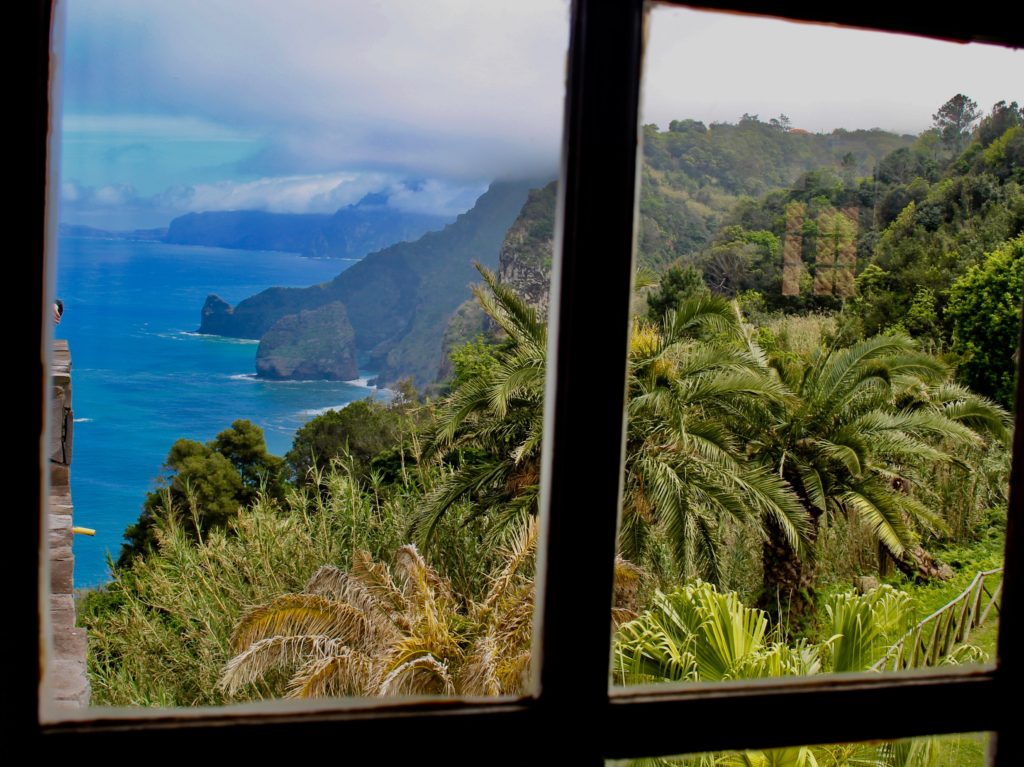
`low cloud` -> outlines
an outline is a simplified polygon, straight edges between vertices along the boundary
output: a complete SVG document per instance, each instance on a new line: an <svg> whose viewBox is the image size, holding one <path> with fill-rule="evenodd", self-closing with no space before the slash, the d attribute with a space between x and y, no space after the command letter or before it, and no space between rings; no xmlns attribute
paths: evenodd
<svg viewBox="0 0 1024 767"><path fill-rule="evenodd" d="M333 213L341 208L358 203L368 195L377 195L386 205L403 211L452 216L467 210L487 187L478 183L455 183L438 179L406 180L379 172L302 175L260 179L242 182L227 181L214 183L171 187L155 195L141 195L130 185L88 186L69 181L62 184L62 219L68 223L83 223L109 229L164 226L174 217L191 212L241 210L259 210L278 213Z"/></svg>
<svg viewBox="0 0 1024 767"><path fill-rule="evenodd" d="M441 177L480 182L528 168L556 168L560 143L568 30L568 0L528 0L504 4L459 0L399 0L380 5L311 0L282 3L277 0L176 0L172 3L141 4L131 0L94 0L68 4L64 113L79 115L69 129L96 133L133 124L144 138L210 134L210 126L218 126L227 141L250 136L264 147L241 166L252 176L282 177L330 172L343 168L386 171L400 177Z"/></svg>
<svg viewBox="0 0 1024 767"><path fill-rule="evenodd" d="M85 207L114 208L137 204L139 198L134 187L127 184L114 184L98 186L84 186L71 181L62 183L61 198L63 203Z"/></svg>

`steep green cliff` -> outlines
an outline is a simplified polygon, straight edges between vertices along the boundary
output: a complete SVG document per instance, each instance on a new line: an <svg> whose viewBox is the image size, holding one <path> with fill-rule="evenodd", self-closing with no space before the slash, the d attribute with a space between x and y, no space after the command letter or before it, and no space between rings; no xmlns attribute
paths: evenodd
<svg viewBox="0 0 1024 767"><path fill-rule="evenodd" d="M308 288L273 288L242 301L235 308L213 295L206 300L199 332L246 338L262 338L282 317L342 301L354 331L355 347L367 357L367 364L378 371L382 384L412 376L419 386L434 381L442 356L441 339L450 316L470 294L468 286L478 276L472 265L476 261L494 270L504 236L523 206L529 189L537 181L495 182L473 207L439 232L430 232L414 242L400 243L371 254L329 282Z"/></svg>
<svg viewBox="0 0 1024 767"><path fill-rule="evenodd" d="M336 302L318 308L283 317L263 336L258 349L256 361L257 372L261 377L302 380L315 379L338 380L351 380L358 377L354 333L343 304Z"/></svg>

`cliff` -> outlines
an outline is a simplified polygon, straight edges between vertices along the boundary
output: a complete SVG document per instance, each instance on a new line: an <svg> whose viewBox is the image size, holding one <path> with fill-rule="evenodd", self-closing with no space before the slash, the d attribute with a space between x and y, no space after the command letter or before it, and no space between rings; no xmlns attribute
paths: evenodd
<svg viewBox="0 0 1024 767"><path fill-rule="evenodd" d="M263 336L257 352L256 363L258 376L277 379L307 380L311 379L340 380L351 380L358 377L354 333L343 304L335 302L322 307L283 317Z"/></svg>
<svg viewBox="0 0 1024 767"><path fill-rule="evenodd" d="M273 288L246 299L234 307L211 295L204 304L199 332L246 338L262 338L281 318L337 302L343 303L353 330L355 348L367 356L367 364L378 371L380 383L389 383L411 376L420 387L434 380L442 354L441 341L450 316L470 295L469 286L478 276L472 265L475 261L495 270L505 233L519 214L529 190L536 182L495 182L471 209L440 231L427 233L414 242L399 243L371 254L329 282L307 288Z"/></svg>
<svg viewBox="0 0 1024 767"><path fill-rule="evenodd" d="M553 181L543 187L530 190L521 211L507 232L500 248L497 272L498 282L510 287L538 312L540 319L546 319L549 305L550 277L552 262L557 182ZM449 352L481 335L488 336L494 331L492 324L476 300L471 298L461 304L448 320L442 339L442 354L435 381L445 381L453 374Z"/></svg>
<svg viewBox="0 0 1024 767"><path fill-rule="evenodd" d="M386 195L368 195L359 202L340 209L333 214L284 214L252 210L191 213L172 220L164 239L167 243L211 246L236 249L286 251L321 258L358 258L397 242L413 240L432 230L441 229L451 217L403 211L388 207Z"/></svg>
<svg viewBox="0 0 1024 767"><path fill-rule="evenodd" d="M499 257L498 281L512 288L530 305L537 310L540 319L546 319L549 303L550 276L552 261L557 182L553 181L543 188L531 190L520 214L507 233L502 245Z"/></svg>

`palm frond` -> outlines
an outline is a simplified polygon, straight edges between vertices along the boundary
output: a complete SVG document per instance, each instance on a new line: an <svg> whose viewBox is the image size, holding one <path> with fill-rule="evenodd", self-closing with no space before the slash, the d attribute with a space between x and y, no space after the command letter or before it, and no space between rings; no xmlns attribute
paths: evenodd
<svg viewBox="0 0 1024 767"><path fill-rule="evenodd" d="M870 527L877 538L895 558L901 558L909 545L915 540L904 521L902 511L905 506L900 497L873 483L864 483L856 490L851 490L842 494L838 501L845 506L853 509Z"/></svg>
<svg viewBox="0 0 1024 767"><path fill-rule="evenodd" d="M473 292L487 314L513 338L523 341L529 341L537 349L546 348L546 325L538 321L535 310L524 302L512 289L500 284L492 273L478 263L476 267L486 282L489 292L474 287Z"/></svg>
<svg viewBox="0 0 1024 767"><path fill-rule="evenodd" d="M379 695L384 696L411 695L454 695L455 687L446 664L429 655L425 655L404 662L393 669L384 677L379 687Z"/></svg>
<svg viewBox="0 0 1024 767"><path fill-rule="evenodd" d="M261 679L273 670L288 670L312 657L319 659L328 658L346 649L344 641L330 638L323 635L299 635L295 636L272 636L252 643L245 650L231 658L223 669L217 687L232 696L242 687Z"/></svg>
<svg viewBox="0 0 1024 767"><path fill-rule="evenodd" d="M231 636L230 645L235 652L240 652L261 639L284 635L319 635L351 643L358 643L366 636L368 625L364 615L352 606L310 594L290 594L275 599L271 604L251 609L241 619Z"/></svg>
<svg viewBox="0 0 1024 767"><path fill-rule="evenodd" d="M341 648L329 656L311 658L290 680L286 690L287 697L294 698L353 697L367 694L371 672L372 662L370 658L349 648Z"/></svg>
<svg viewBox="0 0 1024 767"><path fill-rule="evenodd" d="M539 530L539 525L536 517L530 517L519 531L514 544L504 555L504 566L497 576L492 579L491 586L484 600L483 605L488 608L493 607L505 594L524 566L533 559Z"/></svg>
<svg viewBox="0 0 1024 767"><path fill-rule="evenodd" d="M686 338L695 338L701 333L714 333L731 337L737 340L742 336L734 309L729 299L708 293L698 296L684 299L676 310L668 312L662 323L665 341L670 344Z"/></svg>
<svg viewBox="0 0 1024 767"><path fill-rule="evenodd" d="M400 626L402 622L400 617L407 609L405 597L395 583L384 564L374 562L371 555L364 550L355 550L352 556L352 564L349 575L349 580L358 584L360 589L370 595L376 605L383 609L390 619Z"/></svg>

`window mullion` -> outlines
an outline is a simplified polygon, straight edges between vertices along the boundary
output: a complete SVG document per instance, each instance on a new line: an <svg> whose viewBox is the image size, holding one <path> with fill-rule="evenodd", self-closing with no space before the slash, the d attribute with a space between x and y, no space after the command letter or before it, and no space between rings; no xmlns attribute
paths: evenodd
<svg viewBox="0 0 1024 767"><path fill-rule="evenodd" d="M1024 682L1024 661L1020 655L1024 642L1024 619L1021 614L1024 607L1024 513L1024 388L1024 358L1020 355L1024 346L1024 325L1023 323L1017 351L1018 359L1015 425L1005 548L1003 584L997 649L998 687L994 700L1012 700L1018 695ZM1005 718L996 733L995 766L1002 767L1018 764L1024 743L1018 722L1013 722L1009 707L999 706L999 713Z"/></svg>
<svg viewBox="0 0 1024 767"><path fill-rule="evenodd" d="M562 734L552 742L570 743L575 763L600 758L598 740L589 729L607 705L611 637L610 610L624 443L626 367L637 183L637 139L644 6L642 0L616 3L576 0L573 9L565 125L552 291L548 385L542 484L543 554L540 560L539 628L533 647L539 648L540 710L552 716L541 716ZM569 719L553 715L571 705L576 712L571 721L587 726L588 732L566 733Z"/></svg>

